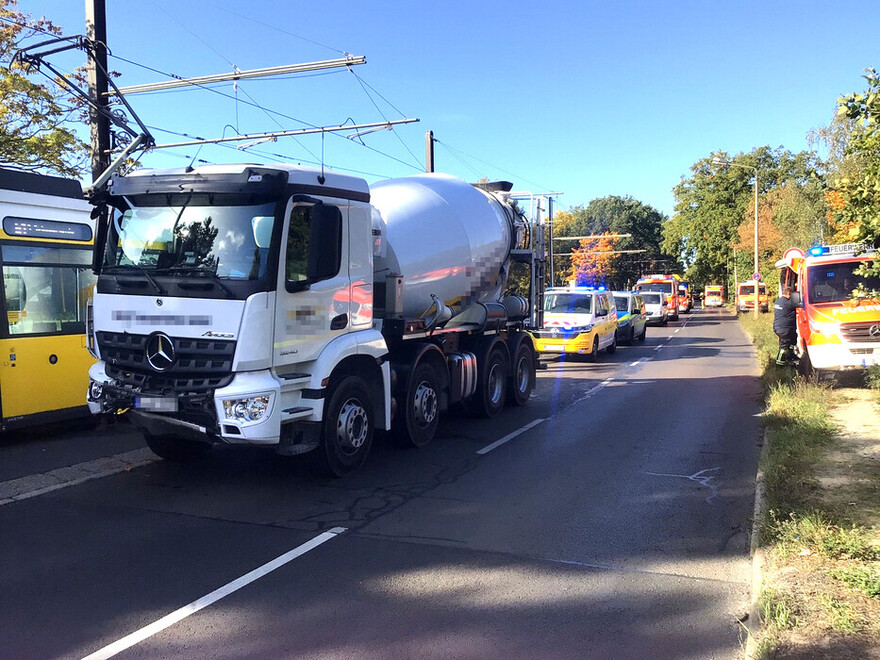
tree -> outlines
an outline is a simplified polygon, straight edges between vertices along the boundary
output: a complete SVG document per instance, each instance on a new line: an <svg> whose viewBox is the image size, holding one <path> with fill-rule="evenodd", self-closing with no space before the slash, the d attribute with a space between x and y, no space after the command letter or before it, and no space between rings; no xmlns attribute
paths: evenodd
<svg viewBox="0 0 880 660"><path fill-rule="evenodd" d="M36 38L45 39L61 33L60 29L44 17L34 21L29 14L16 10L17 0L0 0L0 164L30 171L46 171L68 176L77 176L86 169L89 147L76 136L73 127L78 120L80 109L54 81L38 82L14 57L17 50Z"/></svg>
<svg viewBox="0 0 880 660"><path fill-rule="evenodd" d="M759 249L761 245L762 207L770 203L770 213L764 216L765 231L779 230L781 243L796 245L803 237L824 231L824 165L814 152L792 153L781 148L773 149L766 146L732 157L723 152L710 154L693 165L691 177L680 182L674 189L676 199L675 214L671 220L664 224L662 245L665 252L679 255L686 267L687 276L695 283L726 282L730 283L735 269L750 273L755 266L746 246L754 250L754 177L757 168L759 195ZM777 255L764 249L764 258L759 260L759 267L769 273ZM752 237L746 241L740 239L740 224L751 227ZM783 224L785 220L798 223L795 227Z"/></svg>
<svg viewBox="0 0 880 660"><path fill-rule="evenodd" d="M631 234L631 236L615 240L614 249L619 251L632 250L645 250L645 252L631 255L615 255L614 271L606 274L606 285L616 288L629 288L646 269L651 269L645 265L667 258L661 249L662 225L666 219L664 215L652 207L630 197L608 196L592 200L586 208L579 206L568 212L560 212L554 219L554 237L612 234ZM557 255L555 281L559 281L572 272L568 255L574 247L574 241L556 241L553 246Z"/></svg>
<svg viewBox="0 0 880 660"><path fill-rule="evenodd" d="M874 68L865 70L864 78L869 86L864 93L851 94L839 99L838 113L852 123L846 153L847 157L858 163L861 167L849 176L841 175L834 180L834 189L840 195L833 207L835 221L841 228L850 241L863 242L876 245L880 242L880 78ZM873 270L874 274L880 274L880 265L875 261Z"/></svg>
<svg viewBox="0 0 880 660"><path fill-rule="evenodd" d="M620 239L612 238L609 232L605 232L606 236L595 239L581 239L579 248L571 254L571 265L568 277L580 286L604 286L608 288L615 288L611 285L615 280L615 266L620 255L616 253L615 244Z"/></svg>

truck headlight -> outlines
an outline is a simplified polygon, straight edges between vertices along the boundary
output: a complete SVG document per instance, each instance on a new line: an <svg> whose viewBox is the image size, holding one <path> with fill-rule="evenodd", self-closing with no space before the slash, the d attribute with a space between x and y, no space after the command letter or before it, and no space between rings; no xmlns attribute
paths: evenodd
<svg viewBox="0 0 880 660"><path fill-rule="evenodd" d="M231 420L247 422L252 422L257 421L263 418L268 410L270 398L267 394L259 396L237 399L229 399L223 401L224 412L226 419Z"/></svg>
<svg viewBox="0 0 880 660"><path fill-rule="evenodd" d="M836 323L821 322L810 319L809 324L811 332L818 334L829 335L836 335L839 325Z"/></svg>

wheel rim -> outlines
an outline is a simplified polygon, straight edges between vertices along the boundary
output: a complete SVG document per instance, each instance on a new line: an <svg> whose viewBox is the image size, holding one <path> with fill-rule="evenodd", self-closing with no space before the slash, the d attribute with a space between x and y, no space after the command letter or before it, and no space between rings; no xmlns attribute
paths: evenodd
<svg viewBox="0 0 880 660"><path fill-rule="evenodd" d="M526 356L522 356L517 364L515 376L515 381L517 389L520 393L525 393L529 387L530 381L530 372L528 364L528 360Z"/></svg>
<svg viewBox="0 0 880 660"><path fill-rule="evenodd" d="M492 365L487 381L487 392L489 400L492 405L497 405L501 400L503 394L504 382L501 365L497 363Z"/></svg>
<svg viewBox="0 0 880 660"><path fill-rule="evenodd" d="M357 452L365 443L369 432L368 416L365 409L357 399L349 399L343 404L337 417L336 432L338 443L343 452L350 454Z"/></svg>
<svg viewBox="0 0 880 660"><path fill-rule="evenodd" d="M413 410L417 424L423 428L427 427L432 424L437 415L438 409L438 400L436 391L429 382L423 381L417 387L413 401Z"/></svg>

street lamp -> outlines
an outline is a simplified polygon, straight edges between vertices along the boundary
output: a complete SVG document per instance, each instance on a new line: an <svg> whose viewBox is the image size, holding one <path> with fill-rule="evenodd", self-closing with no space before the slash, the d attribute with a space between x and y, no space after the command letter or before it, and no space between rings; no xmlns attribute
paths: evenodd
<svg viewBox="0 0 880 660"><path fill-rule="evenodd" d="M712 159L712 163L716 165L725 165L739 167L746 169L750 169L754 171L754 270L755 275L759 274L758 247L758 168L755 166L751 166L724 160L717 156ZM756 317L759 313L759 280L754 280L755 293L754 304L754 310ZM734 283L738 288L738 282Z"/></svg>

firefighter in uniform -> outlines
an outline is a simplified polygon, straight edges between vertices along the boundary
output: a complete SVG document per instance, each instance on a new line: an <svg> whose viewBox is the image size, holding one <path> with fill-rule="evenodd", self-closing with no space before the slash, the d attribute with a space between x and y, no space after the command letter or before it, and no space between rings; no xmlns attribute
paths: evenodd
<svg viewBox="0 0 880 660"><path fill-rule="evenodd" d="M783 285L781 289L781 296L774 301L774 313L773 330L779 339L779 348L776 360L777 365L785 365L793 356L793 348L797 341L796 322L796 312L797 306L791 299L791 286Z"/></svg>

